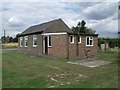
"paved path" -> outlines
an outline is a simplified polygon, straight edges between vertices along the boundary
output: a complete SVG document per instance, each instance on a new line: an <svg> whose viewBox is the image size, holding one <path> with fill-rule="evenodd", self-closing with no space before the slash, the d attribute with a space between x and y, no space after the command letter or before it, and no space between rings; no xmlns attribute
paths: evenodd
<svg viewBox="0 0 120 90"><path fill-rule="evenodd" d="M17 51L18 51L18 48L11 48L9 49L0 49L0 53L10 52Z"/></svg>
<svg viewBox="0 0 120 90"><path fill-rule="evenodd" d="M111 63L113 62L101 60L80 60L78 61L66 62L72 64L83 65L84 66L94 68L92 67L97 67L110 64Z"/></svg>

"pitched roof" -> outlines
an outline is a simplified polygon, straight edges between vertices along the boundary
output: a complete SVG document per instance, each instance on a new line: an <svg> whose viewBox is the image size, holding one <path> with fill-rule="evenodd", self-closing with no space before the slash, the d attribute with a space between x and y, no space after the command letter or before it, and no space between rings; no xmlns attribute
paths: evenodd
<svg viewBox="0 0 120 90"><path fill-rule="evenodd" d="M61 20L63 19L57 19L55 20L54 20L47 22L37 25L32 26L27 29L20 34L21 35L25 35L39 32L45 32L45 33L49 32L53 33L51 32L71 32L70 28Z"/></svg>

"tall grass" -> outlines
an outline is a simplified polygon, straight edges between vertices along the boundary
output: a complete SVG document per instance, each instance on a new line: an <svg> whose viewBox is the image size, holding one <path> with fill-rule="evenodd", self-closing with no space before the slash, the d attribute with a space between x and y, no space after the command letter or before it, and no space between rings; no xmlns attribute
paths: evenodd
<svg viewBox="0 0 120 90"><path fill-rule="evenodd" d="M18 48L18 43L8 43L4 44L1 44L3 49L6 48Z"/></svg>

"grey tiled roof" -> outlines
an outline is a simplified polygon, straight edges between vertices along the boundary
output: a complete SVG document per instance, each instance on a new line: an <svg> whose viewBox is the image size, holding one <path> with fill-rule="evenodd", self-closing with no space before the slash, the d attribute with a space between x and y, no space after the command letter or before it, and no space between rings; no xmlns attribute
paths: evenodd
<svg viewBox="0 0 120 90"><path fill-rule="evenodd" d="M63 19L58 19L51 21L47 22L37 25L31 26L20 34L23 35L32 33L41 32L46 32L44 33L49 32L71 32L70 28L61 20Z"/></svg>

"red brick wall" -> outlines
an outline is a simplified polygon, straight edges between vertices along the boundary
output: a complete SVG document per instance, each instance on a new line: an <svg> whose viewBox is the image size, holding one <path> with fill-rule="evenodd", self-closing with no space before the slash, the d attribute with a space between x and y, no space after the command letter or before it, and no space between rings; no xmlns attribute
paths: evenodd
<svg viewBox="0 0 120 90"><path fill-rule="evenodd" d="M70 37L68 38L69 40L68 44L69 42L69 58L73 58L76 57L77 53L77 49L76 42L77 39L74 35L74 43L70 43ZM73 36L73 35L72 34L72 36Z"/></svg>
<svg viewBox="0 0 120 90"><path fill-rule="evenodd" d="M24 42L24 35L23 38L23 45L24 46L20 47L20 37L18 38L19 50L21 52L25 53L38 55L42 54L42 35L40 34L36 34L37 36L37 47L33 47L33 35L28 35L28 47L25 47L25 42L24 44L25 40Z"/></svg>
<svg viewBox="0 0 120 90"><path fill-rule="evenodd" d="M82 43L78 44L78 57L77 54L77 38L78 37L74 36L74 43L70 43L69 36L67 35L51 35L52 47L48 47L48 54L54 56L62 57L67 58L69 55L69 58L75 58L77 57L84 58L86 57L85 52L85 50L90 50L90 52L88 52L88 56L96 55L98 46L98 38L95 36L93 36L93 46L86 46L86 37L85 35L81 36L81 42ZM19 51L20 51L24 53L26 53L38 55L42 54L43 47L42 46L42 36L41 34L37 34L37 39L38 43L37 47L33 47L33 35L28 35L28 47L24 47L24 36L23 39L23 47L20 47L20 43L19 46ZM18 37L18 43L19 41L20 37L19 39Z"/></svg>
<svg viewBox="0 0 120 90"><path fill-rule="evenodd" d="M89 50L89 52L87 52L88 57L89 56L92 56L97 54L98 42L98 40L96 36L93 36L93 46L86 46L86 36L81 36L81 42L82 43L78 44L78 57L83 58L87 57L86 56L85 52L86 53L85 51ZM70 43L69 41L69 56L70 58L77 57L77 38L78 37L74 36L74 43Z"/></svg>
<svg viewBox="0 0 120 90"><path fill-rule="evenodd" d="M87 57L85 55L85 51L89 50L89 52L87 52L88 56L89 58L89 56L93 56L97 54L98 45L98 41L96 36L93 36L93 46L86 46L86 36L83 36L82 39L82 45L80 46L82 46L80 51L83 53L80 53L80 57Z"/></svg>
<svg viewBox="0 0 120 90"><path fill-rule="evenodd" d="M67 35L51 35L52 47L49 47L48 50L48 54L51 55L61 57L67 58L67 50L68 52L67 47Z"/></svg>

